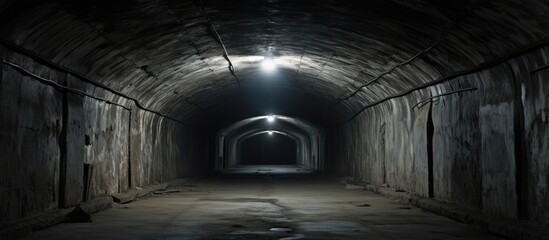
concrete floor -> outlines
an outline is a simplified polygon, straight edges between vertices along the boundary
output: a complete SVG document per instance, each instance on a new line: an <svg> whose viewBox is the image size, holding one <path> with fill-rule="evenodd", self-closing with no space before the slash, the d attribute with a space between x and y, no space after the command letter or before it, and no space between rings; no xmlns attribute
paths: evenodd
<svg viewBox="0 0 549 240"><path fill-rule="evenodd" d="M245 175L249 174L270 175L292 175L296 174L300 175L308 173L313 173L315 169L307 169L302 167L298 165L238 165L238 166L227 168L224 172L225 175Z"/></svg>
<svg viewBox="0 0 549 240"><path fill-rule="evenodd" d="M112 209L92 215L92 223L65 223L31 234L27 239L187 239L380 239L501 239L487 233L482 232L471 226L459 223L383 197L368 191L345 189L343 184L321 176L301 175L231 175L215 178L189 181L187 185L177 187L178 192L143 199L124 205L117 205Z"/></svg>

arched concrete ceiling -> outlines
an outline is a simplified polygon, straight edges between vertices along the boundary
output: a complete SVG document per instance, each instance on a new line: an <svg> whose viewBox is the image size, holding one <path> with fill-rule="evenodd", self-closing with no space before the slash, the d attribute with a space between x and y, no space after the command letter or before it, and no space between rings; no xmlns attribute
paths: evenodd
<svg viewBox="0 0 549 240"><path fill-rule="evenodd" d="M276 130L271 130L267 131L261 130L257 130L255 131L251 131L247 133L241 135L237 137L237 141L243 142L244 141L252 137L262 134L270 134L271 131L272 133L273 134L278 134L289 138L293 140L298 145L302 136L301 135L297 135L294 133L290 133L282 131Z"/></svg>
<svg viewBox="0 0 549 240"><path fill-rule="evenodd" d="M248 131L261 129L262 130L281 130L289 132L294 132L310 136L318 133L319 129L312 124L302 119L285 116L277 115L271 115L275 118L273 122L266 121L269 115L266 116L261 116L244 119L234 123L226 127L219 131L218 135L225 137L230 138L237 134Z"/></svg>
<svg viewBox="0 0 549 240"><path fill-rule="evenodd" d="M235 131L231 132L231 134L227 136L227 140L237 139L242 137L243 136L251 133L260 132L264 132L273 131L289 133L296 135L299 135L304 137L307 138L311 136L309 132L303 130L303 129L299 128L294 125L284 124L277 124L276 126L272 126L268 128L267 128L260 126L251 126L249 125L244 128L239 129Z"/></svg>
<svg viewBox="0 0 549 240"><path fill-rule="evenodd" d="M309 139L309 135L305 133L297 131L294 130L296 129L291 129L283 127L277 127L269 130L267 130L260 128L253 128L246 131L240 132L239 133L232 136L231 139L235 141L242 141L250 137L260 134L267 134L271 132L283 135L290 137L295 140L299 139L304 140Z"/></svg>
<svg viewBox="0 0 549 240"><path fill-rule="evenodd" d="M230 72L222 47L201 8L202 2L197 0L43 1L6 0L0 3L3 41L16 45L90 79L101 83L137 99L150 108L187 122L204 123L210 118L225 124L248 117L272 113L299 117L323 124L348 118L364 106L382 99L509 54L520 48L546 40L549 26L549 1L491 0L447 1L425 0L399 1L395 0L349 1L322 0L308 1L278 0L244 1L204 0L205 11L218 32L234 65L238 82ZM258 65L262 57L270 53L279 64L279 71L267 76Z"/></svg>

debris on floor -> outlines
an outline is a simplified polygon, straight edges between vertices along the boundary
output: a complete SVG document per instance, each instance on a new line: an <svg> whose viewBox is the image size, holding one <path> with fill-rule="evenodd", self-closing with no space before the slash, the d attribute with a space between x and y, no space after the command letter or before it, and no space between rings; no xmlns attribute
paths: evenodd
<svg viewBox="0 0 549 240"><path fill-rule="evenodd" d="M64 222L74 223L91 222L91 214L86 212L81 208L80 207L76 207L73 211L68 214Z"/></svg>

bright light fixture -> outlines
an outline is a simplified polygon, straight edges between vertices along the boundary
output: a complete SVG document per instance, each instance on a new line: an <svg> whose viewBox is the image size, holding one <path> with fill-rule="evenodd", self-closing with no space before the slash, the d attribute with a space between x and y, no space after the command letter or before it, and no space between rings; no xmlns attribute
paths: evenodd
<svg viewBox="0 0 549 240"><path fill-rule="evenodd" d="M275 63L272 57L264 57L263 61L262 61L261 65L263 69L264 70L268 72L269 72L273 71L276 67Z"/></svg>
<svg viewBox="0 0 549 240"><path fill-rule="evenodd" d="M269 115L268 117L267 115L267 121L270 122L274 122L275 121L275 117L273 115Z"/></svg>
<svg viewBox="0 0 549 240"><path fill-rule="evenodd" d="M273 131L268 131L268 134L271 135L273 134Z"/></svg>

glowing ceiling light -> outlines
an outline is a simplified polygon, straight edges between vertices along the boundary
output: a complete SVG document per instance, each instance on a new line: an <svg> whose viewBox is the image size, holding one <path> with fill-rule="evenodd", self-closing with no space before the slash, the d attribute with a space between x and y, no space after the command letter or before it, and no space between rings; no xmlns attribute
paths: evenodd
<svg viewBox="0 0 549 240"><path fill-rule="evenodd" d="M267 116L267 121L270 122L274 122L275 120L275 116L274 115L271 115Z"/></svg>
<svg viewBox="0 0 549 240"><path fill-rule="evenodd" d="M275 63L272 57L264 57L263 61L262 61L261 65L263 69L264 70L268 72L269 72L273 71L276 67Z"/></svg>
<svg viewBox="0 0 549 240"><path fill-rule="evenodd" d="M268 131L268 134L271 135L273 134L273 131Z"/></svg>

